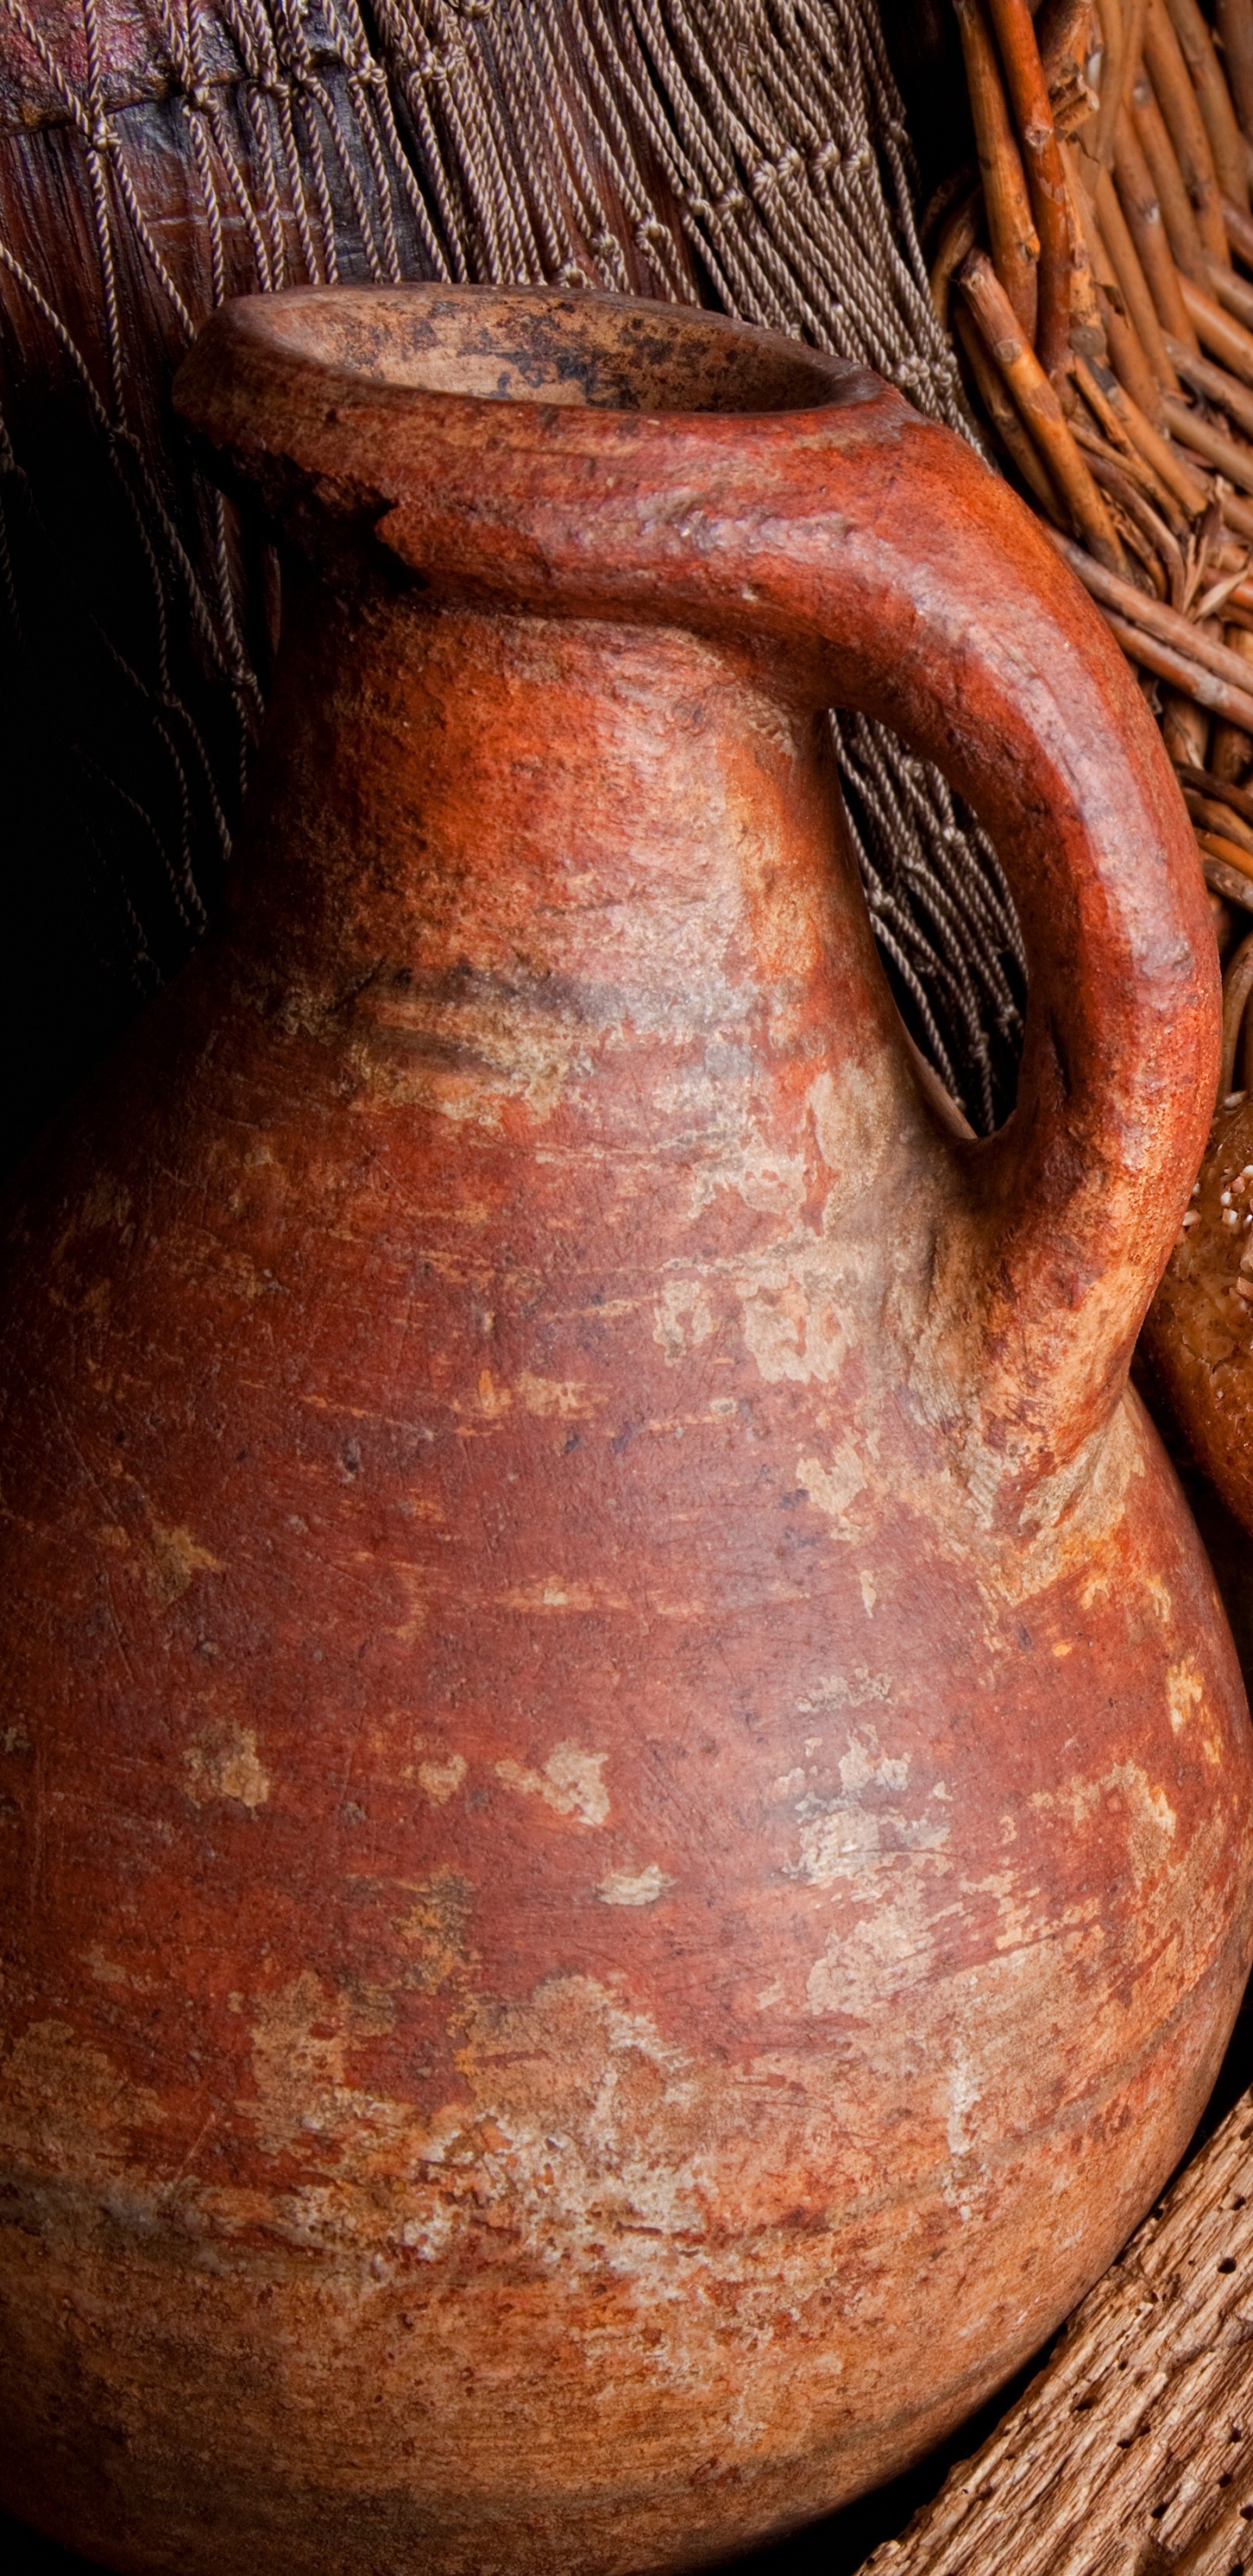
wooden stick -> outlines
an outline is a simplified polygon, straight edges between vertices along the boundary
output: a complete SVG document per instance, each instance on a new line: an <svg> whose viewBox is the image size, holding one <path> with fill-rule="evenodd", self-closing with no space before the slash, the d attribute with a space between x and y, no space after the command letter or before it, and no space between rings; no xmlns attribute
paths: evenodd
<svg viewBox="0 0 1253 2576"><path fill-rule="evenodd" d="M1206 248L1221 259L1228 255L1217 176L1206 130L1165 0L1149 0L1145 25L1144 60L1175 150Z"/></svg>
<svg viewBox="0 0 1253 2576"><path fill-rule="evenodd" d="M1225 566L1229 555L1234 550L1237 558L1234 570L1228 568L1198 596L1196 581L1189 603L1189 613L1196 623L1218 633L1223 619L1229 616L1231 600L1248 601L1252 592L1248 579L1248 549L1223 549L1221 558L1216 550L1207 547L1207 571L1213 571L1221 560Z"/></svg>
<svg viewBox="0 0 1253 2576"><path fill-rule="evenodd" d="M1083 348L1103 357L1107 354L1107 339L1102 298L1098 285L1098 272L1109 273L1109 264L1101 246L1094 208L1082 180L1079 150L1072 144L1063 143L1060 148L1066 187L1071 253L1071 310L1070 343L1072 353Z"/></svg>
<svg viewBox="0 0 1253 2576"><path fill-rule="evenodd" d="M1196 0L1166 0L1169 14L1191 81L1206 131L1219 190L1246 207L1249 201L1248 156L1209 30Z"/></svg>
<svg viewBox="0 0 1253 2576"><path fill-rule="evenodd" d="M1168 334L1168 346L1178 372L1194 390L1229 414L1249 435L1253 437L1253 396L1226 371L1170 339Z"/></svg>
<svg viewBox="0 0 1253 2576"><path fill-rule="evenodd" d="M1129 477L1161 517L1176 539L1188 527L1188 515L1175 495L1155 471L1131 437L1130 430L1107 395L1094 369L1081 359L1076 363L1076 380L1087 403ZM1075 421L1081 423L1083 414L1078 413ZM1072 421L1072 429L1077 436L1077 425Z"/></svg>
<svg viewBox="0 0 1253 2576"><path fill-rule="evenodd" d="M1238 120L1246 136L1253 134L1253 0L1217 0L1215 19L1222 46L1226 75ZM1243 203L1246 192L1236 191L1236 203Z"/></svg>
<svg viewBox="0 0 1253 2576"><path fill-rule="evenodd" d="M1187 579L1183 556L1174 534L1138 487L1126 459L1111 453L1097 433L1087 428L1077 410L1069 425L1073 435L1085 454L1096 482L1116 500L1149 543L1162 564L1171 605L1182 610L1186 596Z"/></svg>
<svg viewBox="0 0 1253 2576"><path fill-rule="evenodd" d="M1165 415L1171 432L1230 480L1253 495L1253 449L1239 445L1220 431L1190 406L1173 398L1167 398L1164 404Z"/></svg>
<svg viewBox="0 0 1253 2576"><path fill-rule="evenodd" d="M1215 729L1211 753L1212 766L1219 781L1236 783L1247 774L1253 755L1253 738L1247 730L1222 721ZM1227 624L1224 630L1224 642L1237 656L1253 664L1253 632L1238 624ZM1249 845L1253 851L1253 829L1247 829ZM1236 831L1236 837L1244 839L1246 826Z"/></svg>
<svg viewBox="0 0 1253 2576"><path fill-rule="evenodd" d="M1076 412L1069 425L1087 459L1094 479L1120 510L1119 531L1126 545L1131 544L1130 529L1135 528L1139 541L1138 550L1152 578L1160 574L1162 592L1173 607L1182 609L1186 597L1187 579L1182 555L1176 540L1132 480L1120 459L1111 455L1097 433L1088 430ZM1146 544L1152 557L1151 563L1144 551Z"/></svg>
<svg viewBox="0 0 1253 2576"><path fill-rule="evenodd" d="M1155 673L1199 706L1253 730L1253 693L1232 687L1177 649L1113 611L1105 609L1107 624L1129 658Z"/></svg>
<svg viewBox="0 0 1253 2576"><path fill-rule="evenodd" d="M1230 247L1249 267L1253 267L1253 217L1234 201L1224 198L1222 202L1224 225Z"/></svg>
<svg viewBox="0 0 1253 2576"><path fill-rule="evenodd" d="M1253 675L1240 657L1179 612L1139 590L1098 563L1058 531L1049 528L1050 539L1098 602L1181 654L1245 697L1253 717Z"/></svg>
<svg viewBox="0 0 1253 2576"><path fill-rule="evenodd" d="M1105 384L1086 360L1081 357L1076 361L1075 380L1101 428L1113 446L1129 459L1137 454L1129 432L1105 389ZM1150 473L1141 461L1136 469L1143 475ZM1108 381L1108 368L1101 372ZM1143 488L1150 488L1147 480Z"/></svg>
<svg viewBox="0 0 1253 2576"><path fill-rule="evenodd" d="M1116 290L1097 290L1105 333L1108 357L1119 380L1128 394L1149 417L1156 416L1160 409L1161 387L1146 359L1137 335L1114 301Z"/></svg>
<svg viewBox="0 0 1253 2576"><path fill-rule="evenodd" d="M1243 822L1253 825L1253 792L1221 781L1205 768L1193 766L1179 769L1180 783L1203 795L1210 796L1241 818Z"/></svg>
<svg viewBox="0 0 1253 2576"><path fill-rule="evenodd" d="M1184 773L1180 770L1179 775L1185 803L1193 820L1211 833L1235 842L1253 864L1253 830L1216 798L1193 789L1184 784ZM1216 779L1223 784L1219 773L1215 772Z"/></svg>
<svg viewBox="0 0 1253 2576"><path fill-rule="evenodd" d="M1253 337L1234 316L1225 310L1207 288L1197 285L1191 277L1183 276L1180 281L1181 296L1201 347L1210 351L1228 371L1247 384L1253 384Z"/></svg>
<svg viewBox="0 0 1253 2576"><path fill-rule="evenodd" d="M1142 527L1138 518L1127 507L1117 485L1120 478L1098 456L1087 458L1094 479L1105 495L1114 527L1123 549L1124 557L1147 594L1165 605L1173 605L1169 572L1152 538Z"/></svg>
<svg viewBox="0 0 1253 2576"><path fill-rule="evenodd" d="M1142 50L1147 0L1115 0L1114 8L1105 0L1103 11L1105 54L1102 64L1097 127L1092 149L1102 167L1108 167L1113 148L1114 132L1119 111L1127 102Z"/></svg>
<svg viewBox="0 0 1253 2576"><path fill-rule="evenodd" d="M1217 496L1223 522L1236 535L1248 541L1253 541L1253 505L1233 494L1223 492Z"/></svg>
<svg viewBox="0 0 1253 2576"><path fill-rule="evenodd" d="M1003 87L996 48L983 0L954 0L983 186L989 241L994 267L1026 336L1033 342L1036 334L1038 241L1033 224L1027 182Z"/></svg>
<svg viewBox="0 0 1253 2576"><path fill-rule="evenodd" d="M1179 770L1190 764L1204 766L1207 761L1211 719L1206 709L1178 689L1168 685L1159 688L1162 737L1169 756Z"/></svg>
<svg viewBox="0 0 1253 2576"><path fill-rule="evenodd" d="M972 154L949 173L931 192L917 227L919 244L926 254L929 245L932 256L942 228L959 203L964 203L979 183L977 161Z"/></svg>
<svg viewBox="0 0 1253 2576"><path fill-rule="evenodd" d="M1103 168L1098 177L1095 206L1099 232L1124 303L1128 319L1147 362L1160 387L1178 392L1178 380L1167 353L1160 320L1111 175ZM1131 388L1137 402L1142 397Z"/></svg>
<svg viewBox="0 0 1253 2576"><path fill-rule="evenodd" d="M1190 466L1168 439L1161 435L1119 383L1102 377L1102 386L1108 400L1140 453L1182 505L1190 518L1199 518L1209 506L1212 495L1208 484Z"/></svg>
<svg viewBox="0 0 1253 2576"><path fill-rule="evenodd" d="M929 279L932 302L942 328L948 329L953 278L977 240L983 205L981 188L977 185L964 201L951 211L944 225Z"/></svg>
<svg viewBox="0 0 1253 2576"><path fill-rule="evenodd" d="M990 14L1000 52L1008 97L1022 148L1033 215L1039 241L1037 353L1047 376L1057 385L1068 374L1071 291L1071 256L1065 177L1028 0L989 0Z"/></svg>
<svg viewBox="0 0 1253 2576"><path fill-rule="evenodd" d="M1208 889L1228 903L1235 903L1247 910L1253 910L1253 878L1245 877L1239 870L1207 853L1202 853L1202 871Z"/></svg>
<svg viewBox="0 0 1253 2576"><path fill-rule="evenodd" d="M1055 391L1038 358L1023 339L1009 303L985 254L976 251L966 260L959 279L991 355L1005 381L1029 433L1044 458L1061 500L1098 562L1117 574L1123 570L1122 552L1106 505L1068 428Z"/></svg>
<svg viewBox="0 0 1253 2576"><path fill-rule="evenodd" d="M1161 211L1148 165L1128 112L1122 109L1115 127L1114 172L1119 198L1163 331L1188 345L1193 337L1180 294L1179 280L1164 231Z"/></svg>
<svg viewBox="0 0 1253 2576"><path fill-rule="evenodd" d="M1253 984L1253 932L1239 944L1223 976L1222 1050L1217 1099L1220 1105L1231 1093L1234 1079L1236 1055L1240 1032ZM1203 847L1208 836L1197 836Z"/></svg>
<svg viewBox="0 0 1253 2576"><path fill-rule="evenodd" d="M1205 281L1216 300L1237 316L1247 329L1253 330L1253 285L1230 266L1225 267L1207 257L1207 276Z"/></svg>
<svg viewBox="0 0 1253 2576"><path fill-rule="evenodd" d="M1243 1092L1246 1097L1253 1078L1253 1019L1246 1008L1243 1018L1243 1034L1232 1069L1231 1081L1233 1093ZM1232 959L1224 958L1224 977L1229 970ZM1219 1106L1230 1095L1219 1092L1218 1097Z"/></svg>
<svg viewBox="0 0 1253 2576"><path fill-rule="evenodd" d="M1016 468L1048 518L1057 524L1066 525L1070 516L1058 498L1046 466L1027 433L1016 408L1002 382L970 312L961 305L954 310L953 321L979 395L992 426Z"/></svg>
<svg viewBox="0 0 1253 2576"><path fill-rule="evenodd" d="M1164 119L1146 72L1142 70L1131 86L1131 109L1133 124L1155 188L1170 249L1178 268L1186 275L1206 283L1206 251Z"/></svg>
<svg viewBox="0 0 1253 2576"><path fill-rule="evenodd" d="M1238 779L1246 775L1253 753L1253 734L1222 719L1215 723L1210 756L1217 773L1224 778ZM1253 863L1253 849L1249 860Z"/></svg>
<svg viewBox="0 0 1253 2576"><path fill-rule="evenodd" d="M1044 0L1035 13L1035 29L1043 74L1059 136L1068 136L1088 121L1098 103L1086 81L1083 40L1092 0Z"/></svg>
<svg viewBox="0 0 1253 2576"><path fill-rule="evenodd" d="M1042 0L1035 12L1035 29L1044 77L1050 89L1065 74L1069 60L1079 60L1077 40L1081 40L1090 14L1091 0Z"/></svg>

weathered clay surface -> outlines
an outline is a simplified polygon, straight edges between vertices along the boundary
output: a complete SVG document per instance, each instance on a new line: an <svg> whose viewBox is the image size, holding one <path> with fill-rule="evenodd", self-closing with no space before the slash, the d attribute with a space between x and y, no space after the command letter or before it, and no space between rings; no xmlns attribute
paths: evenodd
<svg viewBox="0 0 1253 2576"><path fill-rule="evenodd" d="M1190 835L1153 728L1115 647L1012 495L872 379L729 325L587 299L420 290L305 295L230 311L207 330L182 379L182 407L283 518L291 556L278 689L228 937L202 952L27 1174L8 1221L0 1827L7 1841L0 2004L0 2494L9 2508L125 2569L484 2575L680 2567L835 2504L916 2454L1010 2372L1107 2263L1184 2145L1229 2026L1249 1953L1250 1771L1245 1702L1210 1573L1125 1365L1201 1150L1217 1052L1214 974ZM888 717L975 799L1012 868L1033 954L1033 1010L1019 1111L988 1145L948 1135L919 1095L842 845L820 714L834 696Z"/></svg>

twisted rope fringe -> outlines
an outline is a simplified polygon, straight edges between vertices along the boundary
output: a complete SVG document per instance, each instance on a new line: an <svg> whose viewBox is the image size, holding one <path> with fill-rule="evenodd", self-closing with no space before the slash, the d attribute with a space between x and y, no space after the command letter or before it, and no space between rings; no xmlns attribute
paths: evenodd
<svg viewBox="0 0 1253 2576"><path fill-rule="evenodd" d="M22 530L0 528L0 558L21 609L21 566L51 553L129 710L111 762L87 750L78 795L84 831L113 807L109 862L118 935L141 984L178 961L216 890L260 709L255 608L267 575L223 505L172 443L157 394L197 322L227 295L342 279L547 282L710 304L874 367L930 415L972 439L951 349L935 317L914 226L908 148L873 0L376 0L371 32L350 0L149 0L154 73L143 96L111 108L109 0L82 0L83 60L69 67L21 0L0 0L9 51L49 95L40 132L0 140L0 154L26 156L0 200L14 215L0 253L5 352L16 351L14 426L0 444L0 502L18 500ZM866 719L835 716L832 730L875 933L920 1042L978 1130L994 1126L1012 1097L1026 975L1017 921L992 847L933 770ZM20 376L72 380L112 487L134 596L151 610L118 616L106 591L84 587L74 511L22 455ZM94 259L69 291L32 209L50 156L81 198ZM162 856L162 890L131 856L137 829ZM171 152L185 187L182 231L168 220Z"/></svg>

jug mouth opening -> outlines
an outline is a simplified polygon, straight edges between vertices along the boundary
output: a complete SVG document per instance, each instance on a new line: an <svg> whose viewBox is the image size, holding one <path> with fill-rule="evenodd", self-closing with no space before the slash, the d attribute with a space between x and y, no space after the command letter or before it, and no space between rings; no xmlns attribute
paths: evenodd
<svg viewBox="0 0 1253 2576"><path fill-rule="evenodd" d="M246 300L228 309L249 334L262 338L270 355L394 389L436 396L656 414L757 414L806 410L872 397L882 389L869 371L771 332L712 313L575 290L413 284L362 288L304 288Z"/></svg>

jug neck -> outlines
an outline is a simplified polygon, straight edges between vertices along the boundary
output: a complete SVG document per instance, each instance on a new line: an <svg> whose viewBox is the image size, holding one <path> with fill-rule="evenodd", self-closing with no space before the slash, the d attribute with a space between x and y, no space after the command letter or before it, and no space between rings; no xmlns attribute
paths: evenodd
<svg viewBox="0 0 1253 2576"><path fill-rule="evenodd" d="M526 1049L539 1027L582 1052L658 1046L673 1065L694 1048L788 1061L801 1081L833 1063L856 1066L865 1118L894 1124L919 1105L895 1010L877 958L849 845L825 726L754 656L677 631L445 607L377 588L339 599L306 573L288 588L274 704L236 881L243 885L240 933L280 1008L325 1020L344 1011L381 1046L455 1045L454 1025L495 1047Z"/></svg>

